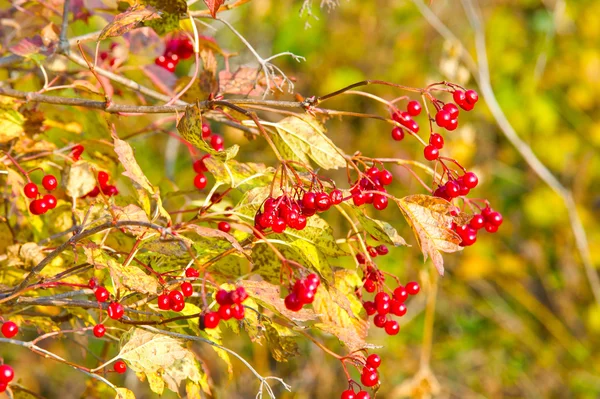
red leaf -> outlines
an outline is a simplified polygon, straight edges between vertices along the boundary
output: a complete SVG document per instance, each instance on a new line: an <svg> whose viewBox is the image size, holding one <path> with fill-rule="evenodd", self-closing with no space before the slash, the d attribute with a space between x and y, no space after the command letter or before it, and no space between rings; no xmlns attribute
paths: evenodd
<svg viewBox="0 0 600 399"><path fill-rule="evenodd" d="M217 18L216 17L217 12L220 7L220 6L224 4L225 0L204 0L204 1L208 8L213 18Z"/></svg>

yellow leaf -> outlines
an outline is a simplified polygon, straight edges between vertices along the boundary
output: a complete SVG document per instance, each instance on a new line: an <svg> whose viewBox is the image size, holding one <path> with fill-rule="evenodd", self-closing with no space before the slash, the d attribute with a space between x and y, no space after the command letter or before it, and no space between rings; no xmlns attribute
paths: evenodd
<svg viewBox="0 0 600 399"><path fill-rule="evenodd" d="M280 286L278 285L271 284L265 281L256 281L246 280L241 282L241 284L245 289L250 297L255 299L264 306L279 313L290 320L304 321L315 320L317 317L312 309L303 309L298 312L289 311L285 306L284 300L281 297Z"/></svg>
<svg viewBox="0 0 600 399"><path fill-rule="evenodd" d="M78 161L71 166L66 172L66 177L62 179L65 181L66 191L67 195L73 198L78 198L82 197L94 189L96 185L96 177L92 166L89 162L83 161Z"/></svg>
<svg viewBox="0 0 600 399"><path fill-rule="evenodd" d="M117 394L115 397L115 399L135 399L135 396L133 392L125 388L118 387L120 388L116 388L117 392Z"/></svg>
<svg viewBox="0 0 600 399"><path fill-rule="evenodd" d="M114 19L107 25L104 28L100 33L99 40L103 40L109 37L121 36L125 33L141 25L143 21L154 19L161 17L155 11L144 6L136 6L120 14L116 15Z"/></svg>

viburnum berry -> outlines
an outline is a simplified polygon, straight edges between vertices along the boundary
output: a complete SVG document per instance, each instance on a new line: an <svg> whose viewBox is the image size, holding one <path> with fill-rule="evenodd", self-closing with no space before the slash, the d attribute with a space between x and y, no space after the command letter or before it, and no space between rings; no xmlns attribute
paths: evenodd
<svg viewBox="0 0 600 399"><path fill-rule="evenodd" d="M364 264L366 263L366 259L364 255L361 253L357 253L355 256L358 263L360 264Z"/></svg>
<svg viewBox="0 0 600 399"><path fill-rule="evenodd" d="M229 292L223 289L221 289L216 293L215 298L216 302L220 305L225 305L230 304L232 303Z"/></svg>
<svg viewBox="0 0 600 399"><path fill-rule="evenodd" d="M102 187L102 193L108 196L114 196L118 194L119 192L115 185L109 185Z"/></svg>
<svg viewBox="0 0 600 399"><path fill-rule="evenodd" d="M4 364L0 366L0 383L8 384L13 380L14 376L14 371L12 367L8 365Z"/></svg>
<svg viewBox="0 0 600 399"><path fill-rule="evenodd" d="M444 145L444 140L442 136L440 134L436 133L432 133L430 136L429 140L429 144L434 146L434 147L438 149L442 149Z"/></svg>
<svg viewBox="0 0 600 399"><path fill-rule="evenodd" d="M238 303L235 303L235 304L231 306L231 313L234 319L241 320L245 317L245 310L244 306Z"/></svg>
<svg viewBox="0 0 600 399"><path fill-rule="evenodd" d="M108 185L109 177L110 177L108 173L104 171L100 171L99 173L98 171L98 177L97 177L99 185L102 187L104 187Z"/></svg>
<svg viewBox="0 0 600 399"><path fill-rule="evenodd" d="M462 181L464 185L470 189L472 189L476 187L478 183L478 178L475 173L471 172L466 172L462 177Z"/></svg>
<svg viewBox="0 0 600 399"><path fill-rule="evenodd" d="M330 197L331 203L334 205L340 204L343 200L343 195L342 191L338 189L335 189L331 191L329 195Z"/></svg>
<svg viewBox="0 0 600 399"><path fill-rule="evenodd" d="M93 329L93 333L95 337L100 338L104 336L106 332L106 329L104 325L102 324L96 324Z"/></svg>
<svg viewBox="0 0 600 399"><path fill-rule="evenodd" d="M176 307L180 303L184 302L184 298L183 294L179 291L178 290L174 290L170 292L169 291L169 296L171 307L172 308Z"/></svg>
<svg viewBox="0 0 600 399"><path fill-rule="evenodd" d="M455 198L459 195L460 191L460 187L459 184L454 181L450 180L452 181L449 181L445 184L446 188L446 194L451 198Z"/></svg>
<svg viewBox="0 0 600 399"><path fill-rule="evenodd" d="M95 292L95 296L98 302L102 303L107 301L110 295L109 291L104 287L98 287Z"/></svg>
<svg viewBox="0 0 600 399"><path fill-rule="evenodd" d="M486 223L485 226L485 230L490 233L494 233L497 232L498 228L499 227L495 225L490 223Z"/></svg>
<svg viewBox="0 0 600 399"><path fill-rule="evenodd" d="M117 320L121 318L124 314L124 310L123 306L119 303L117 302L114 302L110 303L107 309L108 316L112 319Z"/></svg>
<svg viewBox="0 0 600 399"><path fill-rule="evenodd" d="M445 127L452 118L449 112L443 109L441 109L436 113L435 120L438 126L443 127Z"/></svg>
<svg viewBox="0 0 600 399"><path fill-rule="evenodd" d="M122 374L126 372L127 368L127 366L125 362L123 361L116 361L113 367L114 371L120 374Z"/></svg>
<svg viewBox="0 0 600 399"><path fill-rule="evenodd" d="M48 209L50 210L55 208L57 204L57 201L55 197L51 194L46 194L42 199L47 205Z"/></svg>
<svg viewBox="0 0 600 399"><path fill-rule="evenodd" d="M157 300L159 309L164 310L170 310L170 302L169 295L167 294L162 294L158 296Z"/></svg>
<svg viewBox="0 0 600 399"><path fill-rule="evenodd" d="M398 126L395 126L392 130L391 134L393 139L396 141L400 141L404 139L405 134L403 130L403 129Z"/></svg>
<svg viewBox="0 0 600 399"><path fill-rule="evenodd" d="M381 314L377 314L374 318L373 321L376 327L383 328L385 325L387 321L387 319L386 315Z"/></svg>
<svg viewBox="0 0 600 399"><path fill-rule="evenodd" d="M186 269L185 272L186 277L191 278L195 278L199 277L199 271L192 267L190 267Z"/></svg>
<svg viewBox="0 0 600 399"><path fill-rule="evenodd" d="M486 220L484 216L480 214L477 214L472 217L468 225L474 229L478 230L484 227L486 222Z"/></svg>
<svg viewBox="0 0 600 399"><path fill-rule="evenodd" d="M215 312L208 312L210 313L206 313L203 317L201 315L203 327L201 324L201 329L213 329L217 327L220 321L219 313Z"/></svg>
<svg viewBox="0 0 600 399"><path fill-rule="evenodd" d="M439 154L439 149L434 146L430 144L425 147L424 152L424 156L427 160L432 161L438 158Z"/></svg>
<svg viewBox="0 0 600 399"><path fill-rule="evenodd" d="M216 134L211 136L210 143L212 148L216 151L220 151L224 149L224 141L222 137Z"/></svg>
<svg viewBox="0 0 600 399"><path fill-rule="evenodd" d="M467 90L465 93L465 101L470 104L476 104L479 98L478 93L473 90Z"/></svg>
<svg viewBox="0 0 600 399"><path fill-rule="evenodd" d="M398 334L399 330L399 325L397 321L393 320L388 320L390 321L387 321L384 328L387 334L391 336L396 335Z"/></svg>
<svg viewBox="0 0 600 399"><path fill-rule="evenodd" d="M419 102L414 100L413 101L409 101L407 105L407 111L410 116L418 116L421 112L421 106Z"/></svg>
<svg viewBox="0 0 600 399"><path fill-rule="evenodd" d="M454 120L458 118L459 114L459 110L457 106L455 104L451 103L446 103L442 108L450 114L450 118Z"/></svg>
<svg viewBox="0 0 600 399"><path fill-rule="evenodd" d="M24 193L26 197L31 199L35 198L38 194L39 190L38 191L38 187L35 183L31 182L28 182L24 187Z"/></svg>
<svg viewBox="0 0 600 399"><path fill-rule="evenodd" d="M192 296L193 292L193 287L191 283L186 281L181 284L181 292L182 292L184 296L188 297Z"/></svg>
<svg viewBox="0 0 600 399"><path fill-rule="evenodd" d="M361 376L361 384L367 387L372 387L378 384L379 380L378 376L376 371L371 371L371 370L367 368L363 368L363 370Z"/></svg>
<svg viewBox="0 0 600 399"><path fill-rule="evenodd" d="M356 395L356 399L370 399L370 396L368 392L360 390Z"/></svg>
<svg viewBox="0 0 600 399"><path fill-rule="evenodd" d="M379 355L375 354L372 354L368 356L366 360L366 364L376 369L380 366L381 362L381 359Z"/></svg>
<svg viewBox="0 0 600 399"><path fill-rule="evenodd" d="M321 192L316 194L315 203L317 210L321 212L327 211L331 206L331 200L330 196L326 193L325 192Z"/></svg>
<svg viewBox="0 0 600 399"><path fill-rule="evenodd" d="M84 151L84 146L80 144L78 144L72 147L70 155L74 161L78 161Z"/></svg>
<svg viewBox="0 0 600 399"><path fill-rule="evenodd" d="M220 319L225 321L229 320L232 316L231 305L223 305L219 307L218 312Z"/></svg>
<svg viewBox="0 0 600 399"><path fill-rule="evenodd" d="M401 317L405 315L407 311L407 308L405 304L400 302L400 301L395 299L390 302L390 311L393 315Z"/></svg>
<svg viewBox="0 0 600 399"><path fill-rule="evenodd" d="M405 288L408 294L411 295L415 295L419 293L420 289L420 287L418 283L416 282L410 282L406 284Z"/></svg>
<svg viewBox="0 0 600 399"><path fill-rule="evenodd" d="M364 284L363 286L366 291L370 293L374 292L376 288L376 284L373 280L367 279Z"/></svg>
<svg viewBox="0 0 600 399"><path fill-rule="evenodd" d="M237 287L237 288L229 293L230 300L235 304L240 304L246 300L249 296L246 291L244 287Z"/></svg>
<svg viewBox="0 0 600 399"><path fill-rule="evenodd" d="M498 212L494 211L485 217L486 221L491 224L498 227L502 224L503 220L503 219L502 215Z"/></svg>
<svg viewBox="0 0 600 399"><path fill-rule="evenodd" d="M402 303L403 302L408 298L408 293L404 286L399 286L394 290L393 294L393 298L398 301Z"/></svg>
<svg viewBox="0 0 600 399"><path fill-rule="evenodd" d="M19 330L19 328L15 322L11 321L7 321L2 325L1 330L2 334L7 338L11 338L18 334Z"/></svg>
<svg viewBox="0 0 600 399"><path fill-rule="evenodd" d="M369 246L367 246L367 251L369 254L371 258L377 257L378 253L375 247Z"/></svg>
<svg viewBox="0 0 600 399"><path fill-rule="evenodd" d="M58 182L55 176L51 175L45 175L42 180L42 184L44 188L48 191L52 191L57 188Z"/></svg>
<svg viewBox="0 0 600 399"><path fill-rule="evenodd" d="M457 90L453 92L453 98L454 102L460 106L466 102L466 96L464 91L460 90Z"/></svg>
<svg viewBox="0 0 600 399"><path fill-rule="evenodd" d="M388 198L385 196L377 194L375 194L373 198L373 206L378 210L382 210L388 207Z"/></svg>
<svg viewBox="0 0 600 399"><path fill-rule="evenodd" d="M376 252L380 255L386 255L389 253L389 249L384 245L383 244L376 247Z"/></svg>
<svg viewBox="0 0 600 399"><path fill-rule="evenodd" d="M356 399L355 392L351 389L349 389L342 392L340 399Z"/></svg>
<svg viewBox="0 0 600 399"><path fill-rule="evenodd" d="M296 312L302 309L303 305L298 296L295 292L293 292L286 296L284 303L285 305L288 310Z"/></svg>
<svg viewBox="0 0 600 399"><path fill-rule="evenodd" d="M218 229L223 232L228 233L231 229L231 227L229 223L224 221L218 223Z"/></svg>
<svg viewBox="0 0 600 399"><path fill-rule="evenodd" d="M201 190L205 188L207 184L207 179L205 175L200 173L196 175L194 179L194 185L197 189Z"/></svg>
<svg viewBox="0 0 600 399"><path fill-rule="evenodd" d="M377 311L376 307L374 302L370 301L365 301L363 304L363 306L368 316L374 315Z"/></svg>

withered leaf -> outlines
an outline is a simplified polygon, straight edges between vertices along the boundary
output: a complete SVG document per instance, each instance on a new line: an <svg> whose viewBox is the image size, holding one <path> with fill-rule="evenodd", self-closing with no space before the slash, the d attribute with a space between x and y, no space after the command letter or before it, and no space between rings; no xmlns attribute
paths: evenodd
<svg viewBox="0 0 600 399"><path fill-rule="evenodd" d="M99 40L103 40L109 37L121 36L127 32L141 25L144 21L159 18L161 18L153 8L140 5L133 7L126 11L115 16L115 18L100 32Z"/></svg>

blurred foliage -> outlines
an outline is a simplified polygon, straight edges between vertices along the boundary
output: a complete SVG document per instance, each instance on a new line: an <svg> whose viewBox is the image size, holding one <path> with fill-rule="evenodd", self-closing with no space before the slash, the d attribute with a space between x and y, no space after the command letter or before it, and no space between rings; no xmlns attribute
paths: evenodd
<svg viewBox="0 0 600 399"><path fill-rule="evenodd" d="M498 234L481 236L477 244L458 254L446 255L446 275L440 279L430 365L440 385L439 397L597 398L600 394L600 307L593 299L575 244L565 208L559 197L540 180L506 140L483 104L447 140L450 153L480 176L479 190L506 218ZM584 223L594 266L600 265L600 32L600 2L490 0L481 4L485 25L492 84L501 105L517 132L561 181L573 190ZM288 51L307 57L303 63L280 57L275 63L296 79L296 91L306 96L325 93L363 79L380 79L418 87L441 80L477 85L457 57L460 45L473 52L473 32L458 1L432 0L432 10L463 43L449 43L436 33L411 1L343 1L333 9L313 7L313 16L299 15L301 3L294 0L254 0L226 16L263 56ZM260 373L280 376L293 387L293 393L278 392L278 398L336 398L345 385L340 364L309 342L299 342L301 355L286 363L275 363L266 348L226 335L222 340L250 361ZM418 369L423 345L424 299L404 317L400 334L391 338L372 330L370 342L384 346L381 398L399 398ZM2 349L2 356L21 370L21 384L47 397L67 399L105 389L68 368L20 351ZM131 138L140 165L154 185L167 188L194 179L186 149L164 134ZM119 132L135 132L160 117L130 119L44 106L49 141L101 140L107 137L105 117L117 123ZM358 150L367 156L410 158L420 150L410 141L389 145L389 127L375 120L333 120L327 126L337 143L348 152ZM215 398L249 398L255 395L254 377L236 360L232 360L235 374L232 379L209 347L195 346L216 384ZM431 263L424 264L418 251L395 247L378 265L405 280L418 277L427 284ZM222 48L241 55L231 60L237 64L255 63L238 39L217 22L206 21L210 27L201 33L217 38ZM162 50L158 37L136 37L134 32L129 39L145 44L128 54L128 63L150 64ZM348 95L331 102L367 114L382 112L376 103ZM396 168L395 196L418 192L418 185L404 169ZM100 15L72 23L70 34L78 35L102 28L106 24ZM247 161L270 159L261 140L247 144L239 157ZM413 243L412 234L397 210L388 210L385 218ZM239 132L213 124L213 130L224 133L228 144L246 142ZM16 89L34 90L40 87L41 76L31 75L35 79L20 81ZM134 378L128 378L124 385L138 393L148 388ZM176 72L181 76L189 74L190 64L181 63ZM139 71L124 71L129 77L148 81ZM100 152L96 158L115 168L115 159L104 159ZM428 397L417 386L410 397ZM384 88L368 89L384 96L392 91ZM173 182L161 180L163 167ZM61 355L60 340L50 348ZM8 7L8 1L0 1L0 10ZM0 80L10 78L0 69ZM59 24L56 14L47 17ZM164 167L155 160L165 159Z"/></svg>

